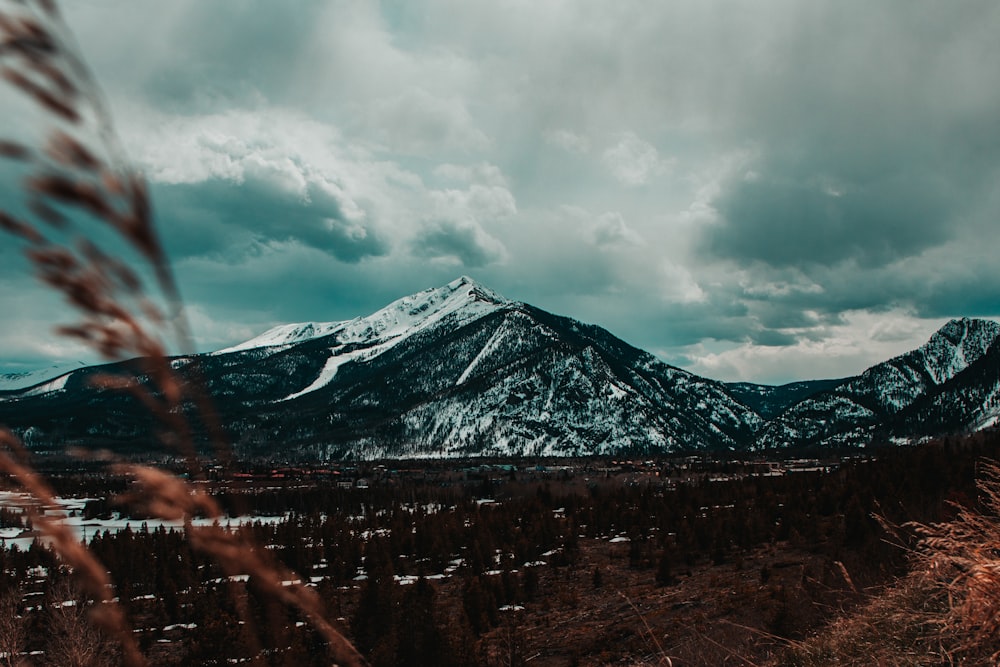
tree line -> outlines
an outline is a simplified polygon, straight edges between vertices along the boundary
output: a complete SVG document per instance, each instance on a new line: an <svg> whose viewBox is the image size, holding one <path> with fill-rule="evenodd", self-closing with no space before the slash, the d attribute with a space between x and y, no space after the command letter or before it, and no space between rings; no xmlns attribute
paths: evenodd
<svg viewBox="0 0 1000 667"><path fill-rule="evenodd" d="M873 461L844 461L836 471L693 481L673 487L663 484L569 486L556 480L526 484L514 474L460 487L415 482L367 489L342 489L322 480L281 488L219 492L233 511L283 515L282 520L246 523L255 544L317 588L334 618L341 618L351 637L374 665L481 665L476 642L507 619L504 611L538 601L540 568L575 568L582 541L628 537L628 567L646 571L657 585L669 586L698 563L736 564L751 550L763 544L785 542L851 564L852 575L861 587L884 581L906 570L906 552L889 539L882 525L943 520L955 511L950 502L976 503L975 469L982 456L996 456L999 437L989 433L913 447L878 450ZM96 533L88 546L114 576L118 596L134 623L141 646L161 664L222 664L237 658L265 664L322 664L325 655L307 624L263 594L253 580L228 577L192 548L182 531L143 528ZM68 575L49 549L37 541L28 548L0 550L0 596L11 600L31 632L23 633L22 650L50 651L52 609L59 609ZM83 513L101 517L114 510L107 500L93 500ZM12 525L19 517L7 511L0 519ZM601 572L596 571L593 585L601 586Z"/></svg>

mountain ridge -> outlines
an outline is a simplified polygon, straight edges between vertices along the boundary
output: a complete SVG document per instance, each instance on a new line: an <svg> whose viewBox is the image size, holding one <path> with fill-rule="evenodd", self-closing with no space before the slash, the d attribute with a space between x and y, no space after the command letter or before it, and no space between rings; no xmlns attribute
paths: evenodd
<svg viewBox="0 0 1000 667"><path fill-rule="evenodd" d="M984 355L990 344L1000 336L1000 324L990 320L962 318L951 320L933 334L924 345L871 367L831 389L797 403L770 421L751 448L757 450L815 445L861 446L869 442L881 423L909 406L921 396L946 384L959 373ZM831 412L840 415L838 420L829 420Z"/></svg>
<svg viewBox="0 0 1000 667"><path fill-rule="evenodd" d="M993 365L999 358L1000 323L966 318L949 321L920 348L875 365L855 377L800 382L779 386L718 382L665 363L598 327L506 298L464 275L446 285L402 297L370 315L338 322L314 322L280 325L230 348L171 360L183 378L198 370L239 455L313 459L395 457L566 455L761 450L809 447L859 447L875 442L917 442L941 431L995 425L1000 418ZM0 417L38 449L73 444L132 448L152 428L149 417L123 396L97 391L85 381L91 369L80 369L32 387L0 393ZM949 419L918 419L912 405L932 404ZM111 366L128 373L128 363Z"/></svg>
<svg viewBox="0 0 1000 667"><path fill-rule="evenodd" d="M310 322L278 325L253 338L238 344L209 354L217 355L257 348L281 347L335 334L342 334L353 343L374 337L393 338L406 332L425 327L437 317L445 316L473 303L484 304L480 311L489 310L490 305L501 306L512 302L464 275L440 288L430 288L396 300L372 314L335 322Z"/></svg>

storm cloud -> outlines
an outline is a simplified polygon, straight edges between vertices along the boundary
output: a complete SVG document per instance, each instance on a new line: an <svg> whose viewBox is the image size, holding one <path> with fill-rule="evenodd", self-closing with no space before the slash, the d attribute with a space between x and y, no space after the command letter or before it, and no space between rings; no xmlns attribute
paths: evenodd
<svg viewBox="0 0 1000 667"><path fill-rule="evenodd" d="M329 320L366 314L394 298L468 274L508 296L600 325L671 362L718 378L775 381L848 374L921 343L949 316L1000 316L1000 267L992 253L1000 242L1000 89L993 80L1000 69L1000 6L990 1L886 3L774 0L746 5L725 2L619 3L470 3L459 0L369 3L316 0L297 4L294 12L269 2L222 3L113 0L67 5L67 19L109 97L125 147L152 183L156 211L204 350L231 344L251 331L282 321ZM26 303L6 291L5 304L36 322ZM29 122L10 113L10 128ZM15 350L5 364L24 361Z"/></svg>
<svg viewBox="0 0 1000 667"><path fill-rule="evenodd" d="M807 182L795 177L796 171L766 170L767 176L755 176L730 186L715 202L721 222L706 229L704 247L707 253L744 263L761 262L778 267L821 265L830 266L853 259L862 267L879 266L941 244L949 239L959 214L942 186L919 176L896 175L860 183L815 177Z"/></svg>

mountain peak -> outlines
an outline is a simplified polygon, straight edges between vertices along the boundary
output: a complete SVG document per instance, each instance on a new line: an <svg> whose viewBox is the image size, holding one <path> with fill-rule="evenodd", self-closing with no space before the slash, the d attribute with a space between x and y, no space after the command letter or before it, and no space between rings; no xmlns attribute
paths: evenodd
<svg viewBox="0 0 1000 667"><path fill-rule="evenodd" d="M924 347L938 345L945 343L958 347L964 347L970 345L977 347L981 347L983 343L987 345L1000 335L1000 324L993 320L963 317L950 320L934 333Z"/></svg>
<svg viewBox="0 0 1000 667"><path fill-rule="evenodd" d="M510 303L507 299L498 293L483 285L466 275L463 275L449 283L442 289L446 289L450 290L454 293L460 293L476 300L489 302L499 305Z"/></svg>
<svg viewBox="0 0 1000 667"><path fill-rule="evenodd" d="M365 329L365 337L395 337L422 329L447 317L462 322L471 321L513 302L466 276L462 276L442 287L428 289L399 299L371 315L350 321L351 329L357 329L361 324Z"/></svg>
<svg viewBox="0 0 1000 667"><path fill-rule="evenodd" d="M330 322L308 322L279 325L245 342L220 350L213 354L223 354L257 348L282 348L309 340L335 334L339 343L375 343L393 340L426 328L446 318L461 323L471 321L514 302L464 275L441 287L431 288L400 298L372 314L344 321Z"/></svg>
<svg viewBox="0 0 1000 667"><path fill-rule="evenodd" d="M934 333L926 344L911 354L921 355L927 371L937 384L949 379L984 355L988 349L1000 335L1000 324L992 320L972 318L952 319Z"/></svg>
<svg viewBox="0 0 1000 667"><path fill-rule="evenodd" d="M958 342L969 336L979 336L996 337L1000 332L1000 324L992 320L964 317L949 320L933 336L943 337L954 342Z"/></svg>
<svg viewBox="0 0 1000 667"><path fill-rule="evenodd" d="M941 327L936 333L937 335L941 335L949 337L960 336L962 332L969 328L970 322L975 321L965 317L960 318L955 318L950 320Z"/></svg>

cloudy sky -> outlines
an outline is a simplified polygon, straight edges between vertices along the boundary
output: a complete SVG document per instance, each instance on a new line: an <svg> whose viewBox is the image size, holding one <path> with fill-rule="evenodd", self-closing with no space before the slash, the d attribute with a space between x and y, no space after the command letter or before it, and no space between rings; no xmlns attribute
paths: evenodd
<svg viewBox="0 0 1000 667"><path fill-rule="evenodd" d="M997 2L772 1L730 2L326 1L74 0L65 14L112 105L123 144L151 183L157 216L202 350L218 349L282 322L345 319L370 312L394 299L466 274L511 298L597 324L674 364L712 378L773 383L847 375L919 345L951 316L1000 316L1000 15ZM87 355L46 333L61 317L4 252L0 306L13 315L0 330L5 369Z"/></svg>

